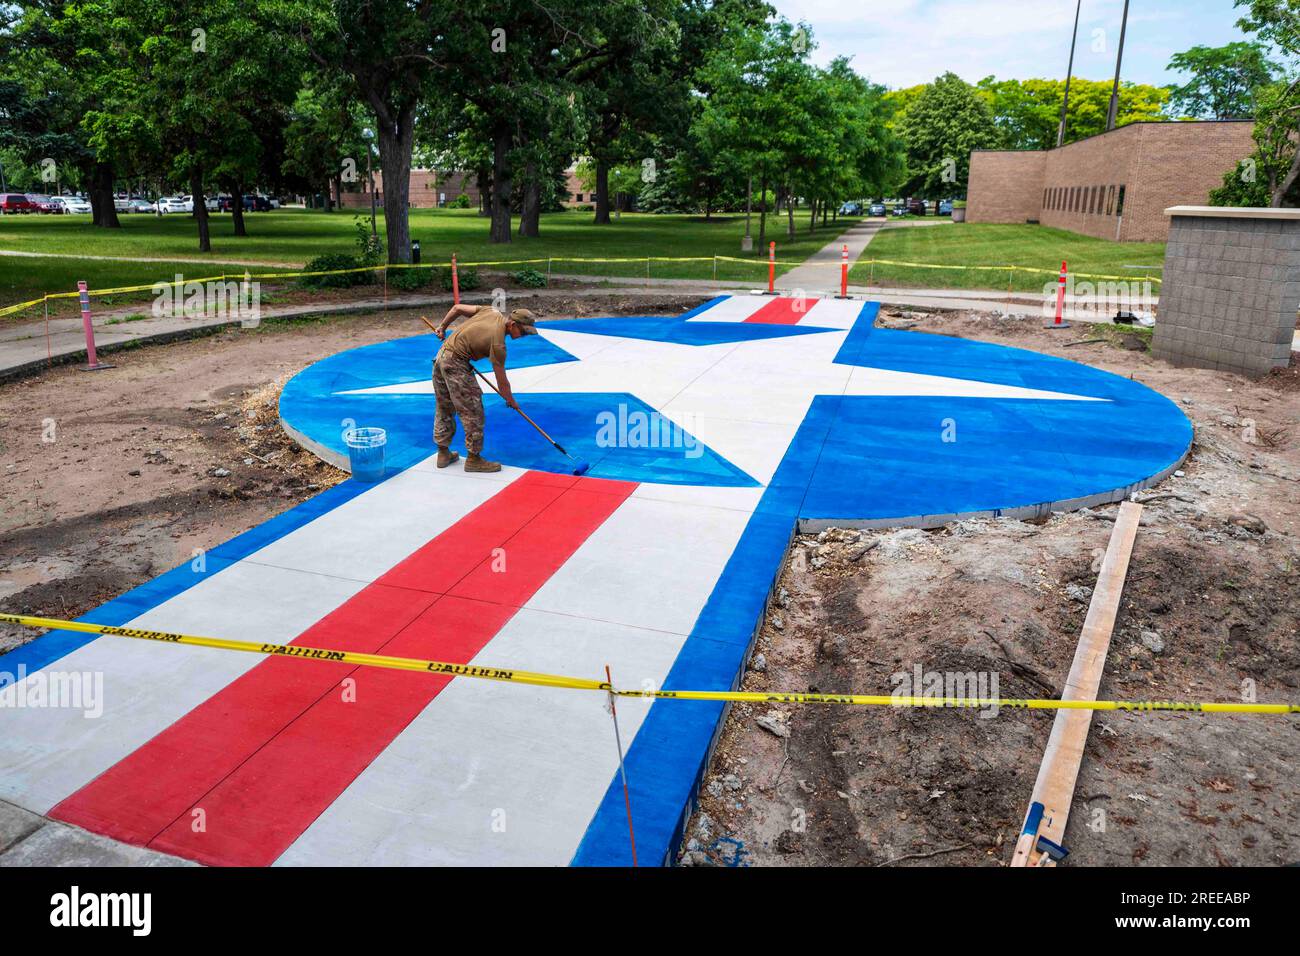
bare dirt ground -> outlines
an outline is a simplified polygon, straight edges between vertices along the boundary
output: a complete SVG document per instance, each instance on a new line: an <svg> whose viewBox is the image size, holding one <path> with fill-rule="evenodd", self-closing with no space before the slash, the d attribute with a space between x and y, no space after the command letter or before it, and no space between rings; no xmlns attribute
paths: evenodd
<svg viewBox="0 0 1300 956"><path fill-rule="evenodd" d="M66 366L0 389L0 610L72 618L280 512L344 477L284 439L275 420L279 384L310 363L339 350L423 331L415 312L390 312L283 323L113 354L116 371L88 374ZM1300 562L1295 542L1300 510L1300 368L1257 383L1206 371L1171 369L1138 350L1143 336L1092 329L1048 336L1035 323L962 316L884 315L880 322L1052 352L1140 379L1179 402L1197 424L1197 443L1183 475L1150 492L1102 695L1123 698L1240 699L1243 680L1254 680L1259 700L1300 700ZM889 693L893 674L912 670L998 673L1000 696L1053 696L1068 669L1095 574L1091 566L1109 536L1112 507L1031 524L1013 521L965 522L937 532L836 532L798 540L758 645L765 669L749 672L746 687ZM698 864L878 864L913 854L928 854L895 865L1005 863L1051 726L1049 716L1008 711L987 720L967 711L785 709L790 736L781 739L754 723L768 711L737 707L729 720L687 845L686 862ZM1077 864L1276 863L1300 860L1300 802L1294 767L1300 754L1300 723L1295 718L1102 714L1095 721L1067 840ZM611 296L537 302L544 315L673 314L698 303L698 298ZM33 632L0 626L0 652L32 638ZM1067 342L1105 335L1107 342L1066 347ZM1255 444L1245 442L1246 420L1254 421Z"/></svg>
<svg viewBox="0 0 1300 956"><path fill-rule="evenodd" d="M281 384L305 366L343 349L427 331L412 310L269 323L256 330L231 330L210 337L112 353L115 370L88 374L68 365L0 386L0 611L71 619L281 512L346 476L288 441L278 425L277 402ZM673 314L698 304L697 297L610 294L572 299L513 297L512 305L533 307L545 318L616 314ZM0 653L31 639L37 632L0 624Z"/></svg>
<svg viewBox="0 0 1300 956"><path fill-rule="evenodd" d="M970 314L888 313L881 324L986 340L1064 356L1143 381L1179 403L1196 425L1195 445L1181 475L1138 496L1146 505L1100 695L1110 699L1241 700L1252 688L1260 701L1300 701L1300 434L1300 368L1281 369L1260 383L1204 370L1171 368L1142 350L1148 337L1120 329L1080 327L1071 332L1045 332L1038 319L1018 321ZM998 675L997 697L1057 697L1070 665L1117 505L1032 523L973 519L936 531L828 532L796 539L743 684L744 689L892 694L914 672ZM1006 865L1051 728L1049 712L738 705L731 712L681 850L688 865ZM1070 865L1273 865L1300 862L1300 719L1293 717L1110 713L1095 717L1066 835Z"/></svg>

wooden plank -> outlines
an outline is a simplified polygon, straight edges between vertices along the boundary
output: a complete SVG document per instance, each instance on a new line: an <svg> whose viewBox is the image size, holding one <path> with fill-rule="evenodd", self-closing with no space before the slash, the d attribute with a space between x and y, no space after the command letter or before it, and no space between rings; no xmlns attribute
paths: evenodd
<svg viewBox="0 0 1300 956"><path fill-rule="evenodd" d="M1118 611L1142 510L1141 504L1126 501L1121 505L1101 567L1071 668L1061 695L1063 700L1096 700ZM1088 710L1058 710L1032 792L1027 820L1035 813L1035 804L1041 804L1044 810L1036 833L1061 846L1093 713ZM1037 835L1021 832L1010 866L1049 866L1055 863L1036 849Z"/></svg>

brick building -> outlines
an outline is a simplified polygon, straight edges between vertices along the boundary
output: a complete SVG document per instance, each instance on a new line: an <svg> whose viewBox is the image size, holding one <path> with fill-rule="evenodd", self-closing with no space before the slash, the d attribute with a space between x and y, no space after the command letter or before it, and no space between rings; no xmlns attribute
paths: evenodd
<svg viewBox="0 0 1300 956"><path fill-rule="evenodd" d="M966 221L976 223L1014 223L1035 222L1115 241L1164 241L1170 228L1163 210L1176 205L1206 205L1210 190L1222 184L1223 175L1254 151L1252 120L1202 121L1138 122L1050 150L978 150L971 153Z"/></svg>
<svg viewBox="0 0 1300 956"><path fill-rule="evenodd" d="M464 192L469 198L471 206L476 208L479 204L479 191L473 174L457 172L448 174L440 180L437 171L426 169L413 169L411 173L409 199L412 208L432 208L440 205L440 197L445 195L448 205ZM359 182L344 185L341 204L345 208L369 208L370 198L363 170ZM383 181L382 172L376 169L374 175L377 204L382 207L383 199Z"/></svg>
<svg viewBox="0 0 1300 956"><path fill-rule="evenodd" d="M411 169L409 204L414 208L430 208L453 203L459 195L464 194L468 197L472 208L479 208L480 194L475 176L471 173L455 172L447 174L440 179L437 171L428 169ZM370 198L363 173L360 182L345 185L341 203L344 208L369 208ZM576 205L594 202L594 194L587 196L578 180L575 169L566 170L568 195L565 205ZM382 206L383 198L382 172L375 170L374 175L377 205Z"/></svg>

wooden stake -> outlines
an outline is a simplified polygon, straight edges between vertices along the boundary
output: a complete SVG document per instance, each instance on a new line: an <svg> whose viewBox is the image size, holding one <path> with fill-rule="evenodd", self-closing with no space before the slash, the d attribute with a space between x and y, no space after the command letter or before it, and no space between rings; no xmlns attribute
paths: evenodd
<svg viewBox="0 0 1300 956"><path fill-rule="evenodd" d="M1121 505L1101 567L1072 665L1061 696L1062 700L1096 700L1129 565L1130 558L1142 511L1141 504L1127 501ZM1036 815L1036 805L1041 805L1041 820L1032 832L1021 832L1011 862L1014 867L1056 865L1050 858L1036 850L1037 839L1040 835L1061 846L1093 713L1088 710L1058 710L1032 792L1027 820Z"/></svg>

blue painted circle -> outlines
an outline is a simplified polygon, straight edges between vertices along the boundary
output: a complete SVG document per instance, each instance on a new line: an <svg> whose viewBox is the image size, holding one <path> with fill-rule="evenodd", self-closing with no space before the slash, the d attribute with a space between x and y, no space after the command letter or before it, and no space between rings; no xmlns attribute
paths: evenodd
<svg viewBox="0 0 1300 956"><path fill-rule="evenodd" d="M801 467L799 515L804 518L869 520L1013 510L1054 502L1079 502L1141 486L1178 464L1191 444L1192 428L1185 415L1167 398L1139 383L1077 363L1024 350L937 335L874 328L875 304L867 307L838 352L837 363L1062 392L1103 401L889 396L817 396L770 485L781 485L787 464ZM279 402L284 424L314 444L346 458L343 432L349 425L382 427L388 431L387 462L391 473L433 453L431 433L435 404L432 394L340 394L401 383L428 382L438 341L428 334L347 350L311 365L288 382ZM521 394L524 408L575 456L591 464L590 476L676 484L745 487L760 483L713 448L690 459L654 450L600 447L593 424L598 414L621 405L654 412L629 393ZM781 335L826 334L826 330L651 318L610 318L546 323L545 328L705 346ZM509 465L558 472L572 471L572 465L493 395L485 395L487 453ZM510 368L576 360L540 335L509 343Z"/></svg>

